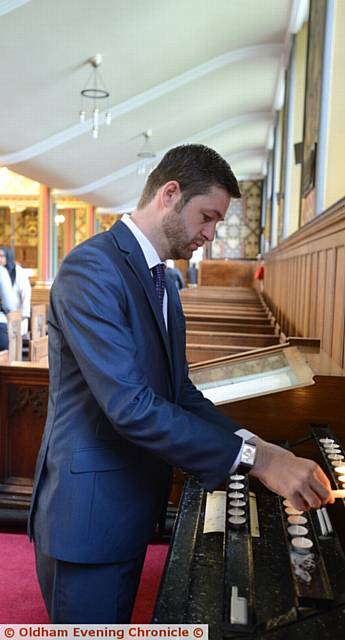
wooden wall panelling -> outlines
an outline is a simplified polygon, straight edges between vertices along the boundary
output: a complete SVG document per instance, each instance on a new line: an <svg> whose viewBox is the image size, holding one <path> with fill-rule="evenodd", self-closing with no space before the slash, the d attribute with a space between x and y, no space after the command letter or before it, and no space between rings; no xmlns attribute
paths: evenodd
<svg viewBox="0 0 345 640"><path fill-rule="evenodd" d="M322 349L323 347L323 324L324 314L325 296L326 274L326 255L324 251L320 251L318 258L318 293L317 298L316 321L316 337L319 337L321 339Z"/></svg>
<svg viewBox="0 0 345 640"><path fill-rule="evenodd" d="M326 212L295 233L265 256L265 288L264 295L270 307L278 318L283 332L287 335L301 335L320 338L322 348L342 367L345 363L345 328L344 324L345 304L345 198L337 203Z"/></svg>
<svg viewBox="0 0 345 640"><path fill-rule="evenodd" d="M306 306L306 313L308 316L308 328L306 336L311 337L316 336L316 320L317 298L318 285L317 281L318 265L318 253L314 251L311 255L311 274L310 297L310 303L309 310Z"/></svg>
<svg viewBox="0 0 345 640"><path fill-rule="evenodd" d="M336 253L336 266L335 281L334 304L334 320L331 353L333 359L336 359L338 353L344 354L345 342L344 336L345 336L345 247L338 247ZM345 367L345 360L343 357L342 366Z"/></svg>
<svg viewBox="0 0 345 640"><path fill-rule="evenodd" d="M325 293L324 317L323 322L323 347L330 355L332 350L333 327L334 311L335 279L336 255L336 249L332 248L325 251L326 257Z"/></svg>

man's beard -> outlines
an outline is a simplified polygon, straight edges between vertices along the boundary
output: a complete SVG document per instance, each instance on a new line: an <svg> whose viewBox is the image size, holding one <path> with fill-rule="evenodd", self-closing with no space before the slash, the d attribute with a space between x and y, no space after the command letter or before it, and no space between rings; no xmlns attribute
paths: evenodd
<svg viewBox="0 0 345 640"><path fill-rule="evenodd" d="M191 258L193 251L190 245L194 242L199 245L201 241L192 239L188 241L188 234L182 214L182 210L177 211L175 207L172 211L165 216L162 222L162 227L169 245L169 257L173 259L184 259L188 260Z"/></svg>

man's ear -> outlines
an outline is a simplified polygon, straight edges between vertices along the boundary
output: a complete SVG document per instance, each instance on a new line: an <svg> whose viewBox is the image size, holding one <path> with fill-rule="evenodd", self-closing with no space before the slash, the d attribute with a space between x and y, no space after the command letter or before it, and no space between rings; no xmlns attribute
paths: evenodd
<svg viewBox="0 0 345 640"><path fill-rule="evenodd" d="M160 196L161 204L163 208L170 208L175 205L178 200L180 199L181 195L180 184L176 181L173 180L168 182L162 186Z"/></svg>

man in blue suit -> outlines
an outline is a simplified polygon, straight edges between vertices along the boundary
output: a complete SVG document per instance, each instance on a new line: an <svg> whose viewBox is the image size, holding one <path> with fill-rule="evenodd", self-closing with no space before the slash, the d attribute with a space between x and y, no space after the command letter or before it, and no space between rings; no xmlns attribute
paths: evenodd
<svg viewBox="0 0 345 640"><path fill-rule="evenodd" d="M42 591L52 621L62 623L109 623L129 621L146 548L169 491L171 468L177 466L196 476L204 488L212 492L241 461L264 483L303 509L317 507L331 499L328 479L314 462L305 460L256 438L249 444L244 441L250 434L223 416L190 382L185 357L185 326L183 313L176 288L167 282L165 287L163 262L168 258L190 258L196 248L213 239L217 222L224 219L231 197L240 197L237 182L228 164L214 151L201 145L187 145L170 150L149 177L138 205L131 217L125 216L107 232L95 236L73 250L64 261L52 288L49 317L50 394L47 420L37 464L30 523L35 542L37 570Z"/></svg>

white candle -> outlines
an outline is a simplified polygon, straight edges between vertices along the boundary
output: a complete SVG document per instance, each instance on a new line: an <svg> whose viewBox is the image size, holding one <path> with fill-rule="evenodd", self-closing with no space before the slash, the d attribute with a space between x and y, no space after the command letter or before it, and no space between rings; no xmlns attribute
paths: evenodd
<svg viewBox="0 0 345 640"><path fill-rule="evenodd" d="M229 484L229 488L235 490L240 490L244 488L244 483L234 482Z"/></svg>
<svg viewBox="0 0 345 640"><path fill-rule="evenodd" d="M236 499L238 500L231 500L229 504L230 504L231 507L245 507L246 503L244 500Z"/></svg>
<svg viewBox="0 0 345 640"><path fill-rule="evenodd" d="M288 515L288 520L289 524L294 525L305 525L307 522L307 518L303 517L305 516L297 515L290 515L289 517Z"/></svg>
<svg viewBox="0 0 345 640"><path fill-rule="evenodd" d="M286 515L302 515L303 513L303 511L300 511L296 509L293 507L289 507L285 508Z"/></svg>
<svg viewBox="0 0 345 640"><path fill-rule="evenodd" d="M283 502L283 505L286 507L291 507L293 506L291 502L287 499L286 498Z"/></svg>
<svg viewBox="0 0 345 640"><path fill-rule="evenodd" d="M341 489L337 490L332 490L331 492L334 498L345 498L345 489Z"/></svg>
<svg viewBox="0 0 345 640"><path fill-rule="evenodd" d="M344 465L342 466L336 466L335 469L334 469L337 474L341 475L345 474L345 467Z"/></svg>
<svg viewBox="0 0 345 640"><path fill-rule="evenodd" d="M293 537L300 536L305 536L307 533L308 535L308 529L304 526L296 525L296 524L288 527L288 531L289 535Z"/></svg>
<svg viewBox="0 0 345 640"><path fill-rule="evenodd" d="M313 542L308 538L302 537L294 537L296 538L292 538L291 543L293 547L296 552L305 554L310 552L313 546Z"/></svg>
<svg viewBox="0 0 345 640"><path fill-rule="evenodd" d="M244 480L245 476L244 475L234 474L236 475L231 475L230 478L232 481L240 481Z"/></svg>
<svg viewBox="0 0 345 640"><path fill-rule="evenodd" d="M237 491L233 491L235 492L231 492L227 495L229 495L229 498L234 499L243 499L245 494Z"/></svg>
<svg viewBox="0 0 345 640"><path fill-rule="evenodd" d="M236 527L244 525L246 522L246 518L241 516L230 516L228 520L230 525L234 527Z"/></svg>
<svg viewBox="0 0 345 640"><path fill-rule="evenodd" d="M242 509L236 508L232 508L228 510L229 515L232 516L243 516L245 515L245 511Z"/></svg>

